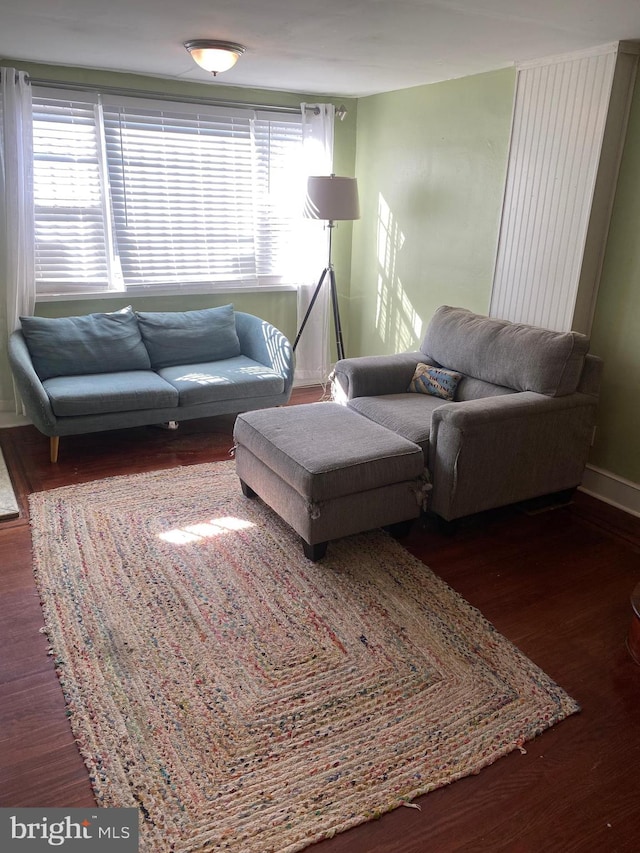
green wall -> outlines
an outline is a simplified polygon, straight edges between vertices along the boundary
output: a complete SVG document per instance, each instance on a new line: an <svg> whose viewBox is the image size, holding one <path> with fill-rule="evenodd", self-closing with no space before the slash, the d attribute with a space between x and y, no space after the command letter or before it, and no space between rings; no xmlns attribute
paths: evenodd
<svg viewBox="0 0 640 853"><path fill-rule="evenodd" d="M640 173L640 85L636 85L614 205L591 337L591 350L604 359L603 381L596 439L590 459L591 464L633 483L640 484Z"/></svg>
<svg viewBox="0 0 640 853"><path fill-rule="evenodd" d="M506 169L515 82L515 70L510 69L364 98L358 104L356 172L362 198L363 218L354 225L348 354L385 353L415 348L434 310L441 304L459 305L482 313L488 310Z"/></svg>

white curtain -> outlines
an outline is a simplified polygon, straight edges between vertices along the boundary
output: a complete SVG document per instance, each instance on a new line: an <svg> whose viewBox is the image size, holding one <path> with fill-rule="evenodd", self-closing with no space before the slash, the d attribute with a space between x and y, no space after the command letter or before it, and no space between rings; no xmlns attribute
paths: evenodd
<svg viewBox="0 0 640 853"><path fill-rule="evenodd" d="M31 87L26 73L9 67L1 67L0 72L0 107L2 119L0 123L0 288L4 286L6 294L6 308L3 335L5 347L8 334L20 326L19 316L33 314L35 306L33 180L33 155L31 97ZM17 413L22 412L22 406L14 390Z"/></svg>
<svg viewBox="0 0 640 853"><path fill-rule="evenodd" d="M296 349L296 382L302 385L326 381L329 371L329 350L330 282L327 274ZM335 106L331 104L312 104L302 103L303 128L304 168L307 175L328 175L332 173ZM328 262L328 233L327 223L308 219L303 224L303 282L298 290L298 329L300 327L321 275Z"/></svg>
<svg viewBox="0 0 640 853"><path fill-rule="evenodd" d="M7 296L7 324L9 333L19 327L19 315L33 314L35 303L33 177L33 153L31 99L31 87L26 73L2 66L0 70L2 99L2 123L0 153L0 218L2 277L5 283Z"/></svg>

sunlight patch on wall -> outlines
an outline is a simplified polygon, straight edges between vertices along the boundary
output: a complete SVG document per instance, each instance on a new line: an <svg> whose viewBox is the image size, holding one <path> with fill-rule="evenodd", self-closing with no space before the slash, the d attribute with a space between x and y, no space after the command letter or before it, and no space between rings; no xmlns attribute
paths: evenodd
<svg viewBox="0 0 640 853"><path fill-rule="evenodd" d="M397 269L398 263L398 256L405 242L405 237L385 199L380 194L378 206L377 239L378 278L377 283L376 328L382 341L389 344L394 351L399 352L414 349L422 334L422 322L405 291Z"/></svg>
<svg viewBox="0 0 640 853"><path fill-rule="evenodd" d="M158 538L171 544L180 545L191 544L201 540L228 533L249 528L255 526L250 522L234 517L223 517L199 523L178 528L158 534Z"/></svg>

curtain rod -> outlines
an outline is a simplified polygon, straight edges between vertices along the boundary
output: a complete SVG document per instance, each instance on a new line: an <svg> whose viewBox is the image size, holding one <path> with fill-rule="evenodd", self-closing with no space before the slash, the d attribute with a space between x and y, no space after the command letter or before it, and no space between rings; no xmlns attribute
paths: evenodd
<svg viewBox="0 0 640 853"><path fill-rule="evenodd" d="M152 98L158 97L166 101L181 103L199 104L209 106L224 106L294 114L300 114L300 107L235 101L220 100L161 93L162 92L83 84L30 78L30 84L55 89L74 91L87 91L119 96Z"/></svg>

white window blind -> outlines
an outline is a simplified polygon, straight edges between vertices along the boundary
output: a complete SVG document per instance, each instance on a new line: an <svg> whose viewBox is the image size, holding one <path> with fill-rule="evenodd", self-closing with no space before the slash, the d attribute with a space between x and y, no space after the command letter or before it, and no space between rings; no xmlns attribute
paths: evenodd
<svg viewBox="0 0 640 853"><path fill-rule="evenodd" d="M95 104L44 97L34 90L34 135L41 166L36 176L38 283L39 292L102 288L131 291L196 286L204 289L290 283L290 253L299 218L302 136L300 116L291 115L105 97ZM54 207L50 202L52 176L59 187Z"/></svg>
<svg viewBox="0 0 640 853"><path fill-rule="evenodd" d="M39 292L67 291L76 289L103 290L109 287L109 261L108 218L99 143L99 106L95 103L34 97L33 116L35 230L35 269Z"/></svg>

